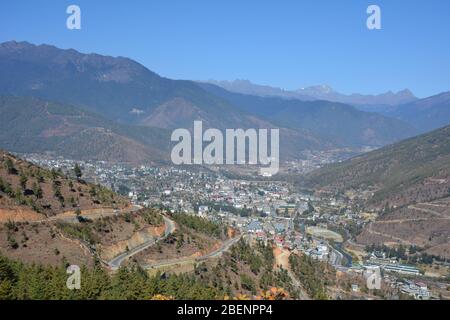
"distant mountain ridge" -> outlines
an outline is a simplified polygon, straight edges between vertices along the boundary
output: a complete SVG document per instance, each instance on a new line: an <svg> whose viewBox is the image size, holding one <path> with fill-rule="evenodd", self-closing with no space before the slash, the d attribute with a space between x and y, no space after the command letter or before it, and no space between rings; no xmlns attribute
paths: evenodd
<svg viewBox="0 0 450 320"><path fill-rule="evenodd" d="M356 94L346 95L338 93L331 87L324 85L313 86L292 91L284 90L284 89L267 86L256 85L247 80L223 81L208 80L207 83L213 84L234 93L258 96L268 98L273 98L277 97L289 100L295 99L303 101L312 101L323 100L351 105L362 111L378 113L391 118L395 118L409 124L415 128L421 133L433 130L450 124L450 92L445 92L422 99L417 98L410 90L405 89L396 93L389 91L385 93L377 95L372 95Z"/></svg>
<svg viewBox="0 0 450 320"><path fill-rule="evenodd" d="M450 92L445 92L434 96L412 102L407 104L401 105L386 112L385 115L399 119L412 125L422 132L425 132L445 126L450 124Z"/></svg>
<svg viewBox="0 0 450 320"><path fill-rule="evenodd" d="M286 99L278 97L263 97L234 93L214 85L205 83L200 85L207 91L226 100L244 112L252 114L264 119L270 119L271 123L287 128L307 130L324 141L328 141L335 145L358 146L364 145L381 146L390 143L415 135L417 131L411 126L403 122L374 113L363 112L350 105L322 100L312 101L303 101L296 99Z"/></svg>
<svg viewBox="0 0 450 320"><path fill-rule="evenodd" d="M402 90L396 93L390 91L376 95L354 94L348 95L339 93L329 86L325 85L319 85L302 88L295 90L285 90L280 88L263 85L258 85L246 80L223 81L209 80L205 82L219 86L229 91L244 94L255 95L263 97L279 97L291 99L297 99L306 101L313 100L324 100L349 104L357 106L394 106L415 101L417 99L411 91L407 89Z"/></svg>
<svg viewBox="0 0 450 320"><path fill-rule="evenodd" d="M170 131L176 128L192 128L194 120L202 120L205 128L280 128L281 159L299 158L304 150L373 146L379 147L416 134L416 130L401 121L376 114L359 111L350 105L325 101L303 101L296 99L237 94L211 84L205 84L187 80L173 80L162 77L129 58L104 56L96 54L84 54L72 49L65 50L49 45L36 45L25 42L10 41L0 44L0 95L5 97L1 112L2 119L10 131L0 135L1 147L14 151L26 152L28 147L33 150L59 152L75 158L89 158L107 160L111 154L121 161L132 160L136 162L170 159ZM84 115L79 116L47 114L42 106L47 103L67 112ZM65 134L73 128L73 135ZM7 114L15 114L14 120ZM40 100L29 100L29 96ZM26 112L20 110L20 103Z"/></svg>
<svg viewBox="0 0 450 320"><path fill-rule="evenodd" d="M154 109L172 99L177 98L187 101L198 108L205 110L205 122L214 122L217 127L228 126L235 123L237 118L241 127L255 127L252 120L238 112L231 106L204 91L193 82L180 80L173 80L161 77L138 63L128 58L104 56L96 54L83 54L72 49L64 50L48 45L35 45L25 42L18 42L12 41L0 44L0 95L34 96L49 100L61 102L95 112L111 120L124 123L137 124L151 113ZM220 118L220 123L212 120Z"/></svg>

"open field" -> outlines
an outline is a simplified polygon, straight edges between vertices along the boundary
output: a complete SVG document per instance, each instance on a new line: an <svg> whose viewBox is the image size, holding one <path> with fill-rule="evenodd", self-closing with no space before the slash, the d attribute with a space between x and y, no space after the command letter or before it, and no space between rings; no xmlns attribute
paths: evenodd
<svg viewBox="0 0 450 320"><path fill-rule="evenodd" d="M307 229L307 233L312 235L316 237L323 238L328 240L332 240L336 242L343 242L343 239L341 235L333 231L324 228L316 227L308 227Z"/></svg>

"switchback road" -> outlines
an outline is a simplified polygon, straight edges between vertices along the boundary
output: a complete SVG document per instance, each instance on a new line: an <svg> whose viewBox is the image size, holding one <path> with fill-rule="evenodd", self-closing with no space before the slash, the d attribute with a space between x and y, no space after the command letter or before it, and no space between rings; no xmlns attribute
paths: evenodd
<svg viewBox="0 0 450 320"><path fill-rule="evenodd" d="M111 260L107 263L109 267L113 270L117 270L120 266L123 261L146 249L161 240L164 239L172 233L174 232L175 228L175 223L171 220L165 216L163 216L164 221L166 226L164 236L158 238L154 238L139 245L117 256Z"/></svg>
<svg viewBox="0 0 450 320"><path fill-rule="evenodd" d="M221 246L221 247L209 253L199 257L183 257L175 259L160 261L149 264L143 266L144 269L152 269L162 267L166 267L179 264L188 263L198 262L206 260L220 256L222 253L227 251L233 245L240 240L241 236L236 237L231 239L226 240Z"/></svg>

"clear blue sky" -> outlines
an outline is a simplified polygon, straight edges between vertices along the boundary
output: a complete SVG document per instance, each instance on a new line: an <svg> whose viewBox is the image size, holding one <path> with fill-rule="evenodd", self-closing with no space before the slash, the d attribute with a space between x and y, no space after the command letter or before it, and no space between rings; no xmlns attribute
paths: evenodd
<svg viewBox="0 0 450 320"><path fill-rule="evenodd" d="M377 93L408 88L421 97L450 90L450 1L438 0L374 0L370 1L360 0L259 1L207 0L154 1L46 0L33 1L15 0L1 0L0 5L0 41L23 40L38 44L45 43L81 51L130 57L163 76L178 79L217 79L221 80L248 79L254 82L292 89L317 84L327 84L344 93ZM369 4L378 4L382 10L382 31L369 31L366 27L366 9ZM66 7L71 4L80 5L82 13L82 29L78 31L66 30Z"/></svg>

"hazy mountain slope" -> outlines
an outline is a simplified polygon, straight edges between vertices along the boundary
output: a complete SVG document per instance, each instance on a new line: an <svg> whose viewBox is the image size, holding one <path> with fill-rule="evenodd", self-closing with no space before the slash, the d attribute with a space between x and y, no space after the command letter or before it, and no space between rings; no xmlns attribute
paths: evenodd
<svg viewBox="0 0 450 320"><path fill-rule="evenodd" d="M217 128L223 129L230 128L260 128L258 127L269 128L274 126L268 122L238 111L216 110L212 111L208 109L199 107L194 103L183 98L176 97L165 102L157 107L147 116L140 121L141 125L163 128L173 129L180 128L192 128L195 120L201 120L204 127Z"/></svg>
<svg viewBox="0 0 450 320"><path fill-rule="evenodd" d="M166 155L167 148L161 142L165 138L170 139L169 133L159 129L140 127L135 126L131 127L116 124L104 119L96 114L67 105L43 100L36 98L10 97L0 96L0 147L15 152L55 152L60 155L75 159L107 160L121 162L140 163L163 159Z"/></svg>
<svg viewBox="0 0 450 320"><path fill-rule="evenodd" d="M22 97L0 96L0 147L13 152L32 153L51 152L71 159L98 160L138 164L170 161L170 150L173 144L170 140L171 131L161 128L142 126L117 124L105 119L98 115L72 106L31 97ZM303 150L311 148L317 149L333 147L329 144L317 139L307 132L288 129L280 129L280 155L282 159L291 159L299 156Z"/></svg>
<svg viewBox="0 0 450 320"><path fill-rule="evenodd" d="M423 132L429 131L450 124L450 91L437 95L399 106L385 114L397 118L409 123Z"/></svg>
<svg viewBox="0 0 450 320"><path fill-rule="evenodd" d="M302 178L301 184L312 188L340 192L354 188L366 189L372 187L377 190L370 202L380 204L388 203L399 206L415 202L430 201L450 194L450 125L443 128L417 137L411 138L366 154L362 155L341 163L330 165L315 171Z"/></svg>
<svg viewBox="0 0 450 320"><path fill-rule="evenodd" d="M239 120L237 124L244 127L254 127L254 122L224 101L202 90L194 81L171 80L161 77L133 60L121 57L112 57L95 54L82 54L72 49L64 50L48 45L41 45L37 46L26 42L16 42L12 41L0 44L0 93L9 95L36 96L55 101L59 101L83 108L97 113L112 120L129 123L139 123L148 117L154 109L176 98L186 101L204 112L207 121L211 123L216 127L226 126Z"/></svg>
<svg viewBox="0 0 450 320"><path fill-rule="evenodd" d="M270 97L262 97L233 93L211 84L202 84L203 88L225 99L245 112L255 114L283 127L306 130L324 140L340 146L383 145L414 135L416 130L403 122L377 114L360 111L348 105L326 101L303 101L292 99L286 99Z"/></svg>
<svg viewBox="0 0 450 320"><path fill-rule="evenodd" d="M124 58L115 58L93 54L83 54L73 50L62 50L52 46L44 45L37 46L24 42L8 42L0 45L0 94L36 96L48 101L59 101L96 113L83 118L83 129L90 129L84 132L79 131L78 117L70 118L70 126L63 129L75 135L71 136L53 132L44 138L39 130L42 126L62 124L54 119L27 119L33 112L23 111L18 122L22 126L27 137L18 135L17 127L13 127L3 138L2 142L5 148L22 152L52 150L76 158L93 156L94 160L107 155L119 155L117 161L128 160L131 156L134 162L140 163L147 159L168 159L170 146L170 132L159 129L191 128L194 120L203 120L204 127L227 128L271 128L278 127L269 121L235 107L225 100L204 90L196 83L189 81L176 81L160 77L134 61ZM296 157L305 149L318 149L327 147L328 143L303 130L281 129L282 157ZM77 144L84 143L89 135L93 139L88 148L77 147ZM104 118L96 122L98 115L112 120L106 124ZM5 125L13 126L10 118L4 118ZM108 130L92 129L97 126ZM133 138L130 143L124 138ZM42 115L38 112L34 115Z"/></svg>
<svg viewBox="0 0 450 320"><path fill-rule="evenodd" d="M297 128L303 128L308 130L327 140L333 141L339 145L354 146L368 145L375 146L382 146L414 135L417 131L410 126L402 122L391 119L375 113L362 112L350 106L338 103L323 101L314 101L292 105L280 111L273 116L274 121L288 127Z"/></svg>
<svg viewBox="0 0 450 320"><path fill-rule="evenodd" d="M3 116L5 131L0 139L1 145L10 150L25 152L53 151L70 157L100 159L114 156L114 160L141 163L150 160L168 159L170 147L170 130L181 127L191 128L194 120L203 120L204 127L227 128L280 128L281 159L299 157L304 149L319 149L373 145L380 146L413 135L415 131L399 121L359 111L350 106L320 101L314 102L303 102L295 99L267 98L231 93L219 87L190 81L176 81L161 77L138 63L126 58L116 58L94 54L83 54L71 49L65 50L46 45L37 46L24 42L13 42L0 43L0 94L42 97L46 101L59 101L94 113L79 115L59 115L56 107L48 114L45 108L17 110L10 107L4 110L14 116ZM63 108L64 112L76 112L73 107L69 111Z"/></svg>

